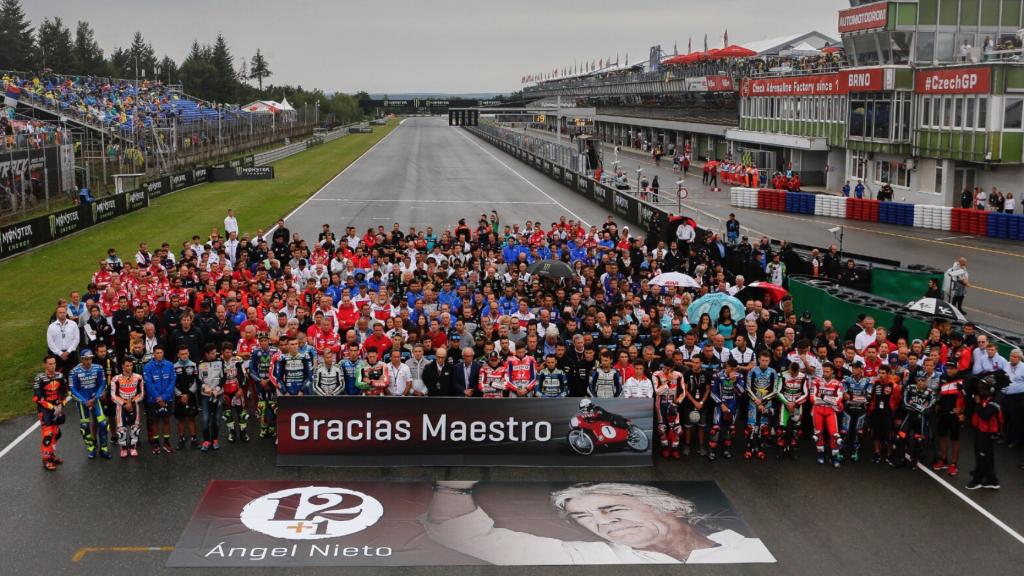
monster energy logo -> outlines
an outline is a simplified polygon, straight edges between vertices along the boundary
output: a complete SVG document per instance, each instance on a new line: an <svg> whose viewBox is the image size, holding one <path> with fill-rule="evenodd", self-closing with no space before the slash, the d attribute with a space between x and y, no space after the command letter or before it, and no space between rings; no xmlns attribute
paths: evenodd
<svg viewBox="0 0 1024 576"><path fill-rule="evenodd" d="M624 215L628 214L629 206L629 202L627 198L618 194L615 198L615 207L618 212Z"/></svg>
<svg viewBox="0 0 1024 576"><path fill-rule="evenodd" d="M653 209L643 204L640 205L639 216L640 222L645 228L649 227L650 223L653 219L654 213Z"/></svg>
<svg viewBox="0 0 1024 576"><path fill-rule="evenodd" d="M134 191L125 193L126 207L127 211L132 211L145 206L146 202L146 194L142 191Z"/></svg>
<svg viewBox="0 0 1024 576"><path fill-rule="evenodd" d="M102 200L98 200L92 203L92 211L93 221L97 223L116 215L116 203L114 199L109 198Z"/></svg>
<svg viewBox="0 0 1024 576"><path fill-rule="evenodd" d="M0 253L8 253L22 249L30 246L33 232L31 224L11 226L0 235Z"/></svg>
<svg viewBox="0 0 1024 576"><path fill-rule="evenodd" d="M79 221L79 214L77 210L56 214L50 214L49 219L50 233L52 238L57 238L66 234L77 230Z"/></svg>

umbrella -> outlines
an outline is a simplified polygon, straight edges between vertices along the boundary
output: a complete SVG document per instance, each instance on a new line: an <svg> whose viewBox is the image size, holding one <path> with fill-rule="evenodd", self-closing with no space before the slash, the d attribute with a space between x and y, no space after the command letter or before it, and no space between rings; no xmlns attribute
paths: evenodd
<svg viewBox="0 0 1024 576"><path fill-rule="evenodd" d="M842 47L834 46L828 46L821 49L821 52L826 53L832 53L844 51Z"/></svg>
<svg viewBox="0 0 1024 576"><path fill-rule="evenodd" d="M577 275L567 263L557 260L542 260L534 263L528 270L529 274L553 278L572 278Z"/></svg>
<svg viewBox="0 0 1024 576"><path fill-rule="evenodd" d="M692 325L697 325L702 314L706 313L709 314L713 321L717 319L721 308L728 306L731 311L732 317L737 319L742 317L745 313L745 307L741 301L725 293L710 293L698 299L691 303L687 310L687 318Z"/></svg>
<svg viewBox="0 0 1024 576"><path fill-rule="evenodd" d="M649 283L653 285L665 287L690 288L699 288L700 286L695 279L685 274L678 272L668 272L658 275L651 279Z"/></svg>
<svg viewBox="0 0 1024 576"><path fill-rule="evenodd" d="M717 57L722 58L747 57L757 55L757 52L738 45L731 45L722 49L717 52Z"/></svg>
<svg viewBox="0 0 1024 576"><path fill-rule="evenodd" d="M934 298L923 298L907 304L906 309L917 311L939 318L962 322L967 322L966 318L958 309L948 302Z"/></svg>
<svg viewBox="0 0 1024 576"><path fill-rule="evenodd" d="M748 299L761 300L765 305L770 306L780 301L790 293L781 286L768 282L756 281L746 286L735 294L735 298L745 303Z"/></svg>

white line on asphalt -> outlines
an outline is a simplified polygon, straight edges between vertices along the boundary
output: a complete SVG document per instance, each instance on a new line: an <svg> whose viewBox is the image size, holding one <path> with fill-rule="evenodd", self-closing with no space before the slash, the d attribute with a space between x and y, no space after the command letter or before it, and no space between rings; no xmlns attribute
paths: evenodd
<svg viewBox="0 0 1024 576"><path fill-rule="evenodd" d="M397 127L376 143L365 151L351 163L336 175L306 200L284 217L285 221L305 206L317 196L321 192L347 171L358 163L364 157L377 146L389 138L393 134L394 134L406 119L402 119ZM272 227L265 232L263 236L271 236L277 227L276 222Z"/></svg>
<svg viewBox="0 0 1024 576"><path fill-rule="evenodd" d="M917 466L919 470L923 471L937 482L973 508L997 526L1006 532L1020 543L1024 544L1024 537L963 493L955 487L936 474L922 463L918 462Z"/></svg>
<svg viewBox="0 0 1024 576"><path fill-rule="evenodd" d="M449 203L464 204L478 202L473 200L450 200L432 199L428 200L420 199L373 199L351 198L311 198L310 201L325 202L348 202L371 203L422 203L426 204L441 203ZM504 204L527 205L553 205L557 203L553 202L515 201L489 201L479 201L488 204Z"/></svg>
<svg viewBox="0 0 1024 576"><path fill-rule="evenodd" d="M461 136L488 155L507 169L516 175L525 182L550 200L586 226L591 226L588 222L548 194L521 174L474 140L460 131L455 132Z"/></svg>
<svg viewBox="0 0 1024 576"><path fill-rule="evenodd" d="M0 453L0 459L9 452L25 438L40 426L40 422L37 420L3 449Z"/></svg>
<svg viewBox="0 0 1024 576"><path fill-rule="evenodd" d="M941 241L949 240L970 239L974 237L970 236L949 236L947 237L939 237L934 239L934 240Z"/></svg>

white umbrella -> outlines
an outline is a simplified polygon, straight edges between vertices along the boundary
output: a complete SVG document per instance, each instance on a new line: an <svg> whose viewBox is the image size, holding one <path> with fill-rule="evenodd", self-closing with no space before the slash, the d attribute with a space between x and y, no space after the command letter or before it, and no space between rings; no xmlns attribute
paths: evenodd
<svg viewBox="0 0 1024 576"><path fill-rule="evenodd" d="M678 272L668 272L656 276L650 280L650 284L665 287L690 288L699 288L700 286L695 279L685 274Z"/></svg>
<svg viewBox="0 0 1024 576"><path fill-rule="evenodd" d="M906 307L907 309L921 312L936 317L963 322L967 321L966 317L954 306L946 301L934 298L924 298L910 302Z"/></svg>

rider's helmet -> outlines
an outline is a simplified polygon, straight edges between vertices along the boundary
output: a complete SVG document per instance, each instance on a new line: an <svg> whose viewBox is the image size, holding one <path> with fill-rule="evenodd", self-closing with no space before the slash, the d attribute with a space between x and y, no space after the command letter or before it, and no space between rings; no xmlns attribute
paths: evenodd
<svg viewBox="0 0 1024 576"><path fill-rule="evenodd" d="M579 403L579 410L589 410L592 405L592 401L588 398L582 398Z"/></svg>

